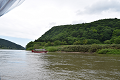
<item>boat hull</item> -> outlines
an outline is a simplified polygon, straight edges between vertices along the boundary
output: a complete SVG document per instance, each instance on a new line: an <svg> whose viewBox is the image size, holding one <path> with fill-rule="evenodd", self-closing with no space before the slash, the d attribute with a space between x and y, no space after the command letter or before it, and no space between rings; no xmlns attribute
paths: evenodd
<svg viewBox="0 0 120 80"><path fill-rule="evenodd" d="M33 53L47 53L49 51L36 51L32 50Z"/></svg>

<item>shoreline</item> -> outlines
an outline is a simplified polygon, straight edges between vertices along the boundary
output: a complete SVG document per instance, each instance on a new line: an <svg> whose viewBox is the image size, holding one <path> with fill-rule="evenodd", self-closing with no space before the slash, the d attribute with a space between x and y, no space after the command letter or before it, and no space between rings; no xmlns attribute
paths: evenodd
<svg viewBox="0 0 120 80"><path fill-rule="evenodd" d="M64 45L60 46L62 45L58 46L50 46L44 47L49 53L53 53L51 52L58 53L74 53L89 54L120 54L120 44L110 44L112 45L107 44L101 45L103 44L94 44L90 45L66 45L62 46Z"/></svg>
<svg viewBox="0 0 120 80"><path fill-rule="evenodd" d="M47 52L50 53L76 53L87 54L94 54L96 52L66 52L62 51L58 51L56 52Z"/></svg>

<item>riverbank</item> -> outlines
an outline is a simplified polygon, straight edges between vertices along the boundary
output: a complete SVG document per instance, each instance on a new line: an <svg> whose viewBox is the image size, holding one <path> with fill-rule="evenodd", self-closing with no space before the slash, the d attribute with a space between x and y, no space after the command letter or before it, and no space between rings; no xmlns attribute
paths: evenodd
<svg viewBox="0 0 120 80"><path fill-rule="evenodd" d="M44 48L50 52L57 52L68 53L66 52L71 53L87 53L94 54L92 53L105 54L120 54L120 44L103 44L105 45L101 44L94 44L90 45L69 45L55 46L49 46Z"/></svg>
<svg viewBox="0 0 120 80"><path fill-rule="evenodd" d="M61 51L57 51L54 53L75 53L86 54L94 54L94 52L65 52ZM49 52L49 53L53 53L53 52Z"/></svg>

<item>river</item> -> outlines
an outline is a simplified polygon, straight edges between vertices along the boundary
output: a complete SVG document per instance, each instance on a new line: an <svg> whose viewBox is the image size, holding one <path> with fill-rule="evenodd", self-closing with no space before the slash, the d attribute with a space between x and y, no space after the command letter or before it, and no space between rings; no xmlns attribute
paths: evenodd
<svg viewBox="0 0 120 80"><path fill-rule="evenodd" d="M0 80L120 80L120 55L105 55L89 54L71 53L32 53L31 51L19 50L2 50L1 48L0 53Z"/></svg>

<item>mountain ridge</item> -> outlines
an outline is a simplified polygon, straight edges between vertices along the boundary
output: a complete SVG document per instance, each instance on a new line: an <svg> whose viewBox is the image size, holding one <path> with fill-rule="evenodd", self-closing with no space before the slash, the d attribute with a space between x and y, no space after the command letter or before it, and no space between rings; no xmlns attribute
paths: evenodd
<svg viewBox="0 0 120 80"><path fill-rule="evenodd" d="M36 40L34 42L30 42L27 44L27 48L30 47L34 47L35 44L39 44L41 47L41 45L43 46L60 45L66 45L81 44L81 45L84 44L94 44L94 43L98 44L102 44L107 42L107 43L111 44L115 43L116 44L120 43L119 38L120 40L120 19L114 18L110 18L108 19L102 19L88 23L77 24L65 25L55 26L53 27L40 37Z"/></svg>
<svg viewBox="0 0 120 80"><path fill-rule="evenodd" d="M84 28L87 32L86 28L91 28L91 26L96 26L94 27L98 26L98 25L100 21L100 26L110 27L111 23L110 25L110 23L111 21L116 23L118 23L114 21L119 21L120 23L120 19L114 18L116 19L111 19L113 18L109 19L103 19L99 20L89 23L76 24L70 25L65 25L55 26L53 27L44 34L39 38L36 40L36 42L41 40L44 39L42 40L53 38L51 37L55 38L54 37L59 35L63 33L60 32L65 32L65 30L67 34L68 33L67 35L71 34L72 31L73 33L73 35L71 36L76 37L77 33L77 31L76 34L75 36L73 31L76 31L80 28L80 27L84 27L83 30ZM73 30L68 30L68 28L71 28L69 27L73 27L71 29ZM111 26L112 27L114 28L114 26ZM106 22L109 21L109 23ZM63 34L64 36L66 35L64 34ZM116 24L115 25L117 28ZM84 26L88 26L86 27ZM69 37L68 35L67 37ZM79 34L79 31L78 32ZM52 34L53 33L55 34ZM48 35L50 36L47 36Z"/></svg>
<svg viewBox="0 0 120 80"><path fill-rule="evenodd" d="M0 48L3 49L13 49L24 50L25 48L20 45L8 40L0 38Z"/></svg>

